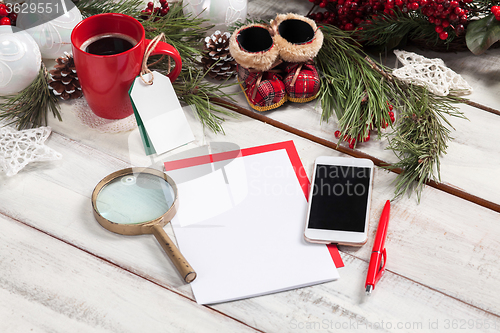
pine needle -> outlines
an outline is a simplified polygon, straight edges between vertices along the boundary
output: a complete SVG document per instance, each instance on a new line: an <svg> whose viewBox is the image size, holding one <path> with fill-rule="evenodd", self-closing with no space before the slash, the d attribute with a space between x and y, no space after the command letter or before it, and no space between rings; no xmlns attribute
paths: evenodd
<svg viewBox="0 0 500 333"><path fill-rule="evenodd" d="M462 102L463 99L451 95L443 97L432 94L426 88L407 84L392 76L389 69L377 63L363 53L354 39L345 32L331 26L322 27L324 42L316 61L318 68L322 72L320 94L323 121L327 121L336 113L341 133L340 142L345 140L344 134L356 139L365 138L372 124L377 129L380 137L382 124L391 123L388 114L390 103L399 114L395 129L388 136L390 148L400 160L389 168L402 168L403 172L396 179L395 197L416 192L419 201L424 183L430 179L439 181L440 157L446 153L447 144L451 139L450 133L453 128L446 116L466 117L451 104Z"/></svg>
<svg viewBox="0 0 500 333"><path fill-rule="evenodd" d="M140 7L145 5L144 1L140 0L77 0L73 1L81 13L84 18L94 15L104 13L120 13L125 14L131 16L136 16L139 11L140 13Z"/></svg>
<svg viewBox="0 0 500 333"><path fill-rule="evenodd" d="M399 197L415 191L419 202L425 182L431 180L440 182L440 157L444 155L451 139L451 132L453 128L446 116L453 116L466 119L464 115L450 103L457 103L463 100L452 95L442 97L430 93L425 87L410 85L405 87L402 97L407 99L400 109L396 130L387 135L389 143L388 148L396 154L400 161L389 168L402 168L403 172L395 179L396 185L395 196Z"/></svg>
<svg viewBox="0 0 500 333"><path fill-rule="evenodd" d="M49 75L46 68L42 62L38 76L29 86L16 95L6 96L5 101L0 104L0 119L6 120L8 125L14 125L19 130L36 127L46 126L48 122L48 113L51 112L60 122L62 119L59 111L58 98L50 90L48 84Z"/></svg>

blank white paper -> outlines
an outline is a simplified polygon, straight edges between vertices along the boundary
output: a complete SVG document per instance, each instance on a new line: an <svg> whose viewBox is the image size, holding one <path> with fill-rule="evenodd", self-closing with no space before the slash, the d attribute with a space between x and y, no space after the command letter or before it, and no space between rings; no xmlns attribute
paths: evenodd
<svg viewBox="0 0 500 333"><path fill-rule="evenodd" d="M197 279L190 284L198 304L211 304L277 292L325 282L340 278L326 245L306 243L303 236L307 207L307 202L285 149L237 158L223 167L221 162L212 165L215 172L178 184L179 200L179 211L171 222L180 250L197 273ZM195 170L206 164L167 172L174 179L189 179L189 174L201 174Z"/></svg>

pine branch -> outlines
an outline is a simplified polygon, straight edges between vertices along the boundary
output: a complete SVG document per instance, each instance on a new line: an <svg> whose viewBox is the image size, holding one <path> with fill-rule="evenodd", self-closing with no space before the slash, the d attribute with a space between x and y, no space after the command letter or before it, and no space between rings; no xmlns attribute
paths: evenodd
<svg viewBox="0 0 500 333"><path fill-rule="evenodd" d="M463 102L462 98L451 96L441 97L431 93L425 88L407 84L391 75L389 70L366 56L351 37L346 33L332 26L326 26L322 28L324 36L324 42L316 60L317 65L322 74L321 79L320 98L323 111L322 120L328 121L335 111L342 135L340 141L345 140L344 134L354 138L364 138L372 125L377 129L380 137L382 124L390 123L388 112L388 103L392 104L400 114L396 129L389 137L389 149L393 150L400 161L391 167L405 170L396 179L396 197L415 190L419 200L423 184L430 179L439 180L439 157L446 153L447 143L451 138L450 133L451 125L445 116L455 116L465 118L451 103Z"/></svg>
<svg viewBox="0 0 500 333"><path fill-rule="evenodd" d="M82 14L84 18L94 15L104 13L120 13L132 16L136 16L139 11L140 13L140 7L144 5L144 1L140 0L72 0L78 8Z"/></svg>
<svg viewBox="0 0 500 333"><path fill-rule="evenodd" d="M443 97L432 94L424 87L411 85L404 88L402 97L406 100L400 114L396 130L388 136L389 144L388 149L392 150L398 157L400 161L389 168L400 168L404 170L396 179L396 198L406 193L409 195L412 191L416 191L418 202L425 182L429 180L440 181L440 157L446 153L447 143L452 139L450 134L453 127L445 116L454 116L466 119L464 115L450 104L457 103L462 99L451 95Z"/></svg>
<svg viewBox="0 0 500 333"><path fill-rule="evenodd" d="M417 39L425 40L437 44L441 41L435 31L435 25L431 24L423 15L418 12L412 12L405 14L398 9L394 11L394 16L383 14L379 14L368 23L363 25L362 29L355 32L356 39L365 46L382 46L391 49L397 47L400 43L404 43L408 40ZM456 35L450 34L450 38L445 42L449 43Z"/></svg>
<svg viewBox="0 0 500 333"><path fill-rule="evenodd" d="M370 63L365 60L365 56L352 37L347 33L333 26L323 26L322 30L324 35L323 45L316 59L316 63L321 73L321 86L319 96L323 110L322 117L323 121L328 121L335 111L342 134L355 138L366 138L372 122L379 131L382 125L390 122L388 104L391 99L391 85L382 83L386 80L382 74L373 70ZM341 140L345 139L342 135Z"/></svg>
<svg viewBox="0 0 500 333"><path fill-rule="evenodd" d="M42 63L38 76L29 86L16 95L5 97L5 101L0 104L0 119L8 120L8 125L15 125L18 130L48 125L48 113L51 112L60 122L62 119L59 110L58 99L50 90L48 86L49 75L44 64Z"/></svg>

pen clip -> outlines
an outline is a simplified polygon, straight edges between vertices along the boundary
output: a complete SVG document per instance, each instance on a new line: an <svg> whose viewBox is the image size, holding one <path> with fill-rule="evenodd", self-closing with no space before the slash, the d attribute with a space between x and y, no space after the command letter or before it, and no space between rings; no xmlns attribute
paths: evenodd
<svg viewBox="0 0 500 333"><path fill-rule="evenodd" d="M381 253L383 257L383 264L381 268L379 270L375 278L375 283L377 283L380 279L384 273L385 271L385 267L387 259L386 260L387 256L386 253L386 249L384 248L381 252Z"/></svg>

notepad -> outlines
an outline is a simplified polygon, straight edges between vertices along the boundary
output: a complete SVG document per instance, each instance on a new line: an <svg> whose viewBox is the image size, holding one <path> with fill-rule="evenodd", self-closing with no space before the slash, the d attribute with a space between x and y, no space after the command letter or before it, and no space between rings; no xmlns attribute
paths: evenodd
<svg viewBox="0 0 500 333"><path fill-rule="evenodd" d="M165 171L177 182L179 197L179 210L171 222L179 248L198 274L197 278L191 285L196 301L201 304L211 304L257 296L331 281L339 278L334 262L339 266L343 265L335 247L329 249L324 245L307 243L303 236L307 207L306 200L309 182L292 141L165 163Z"/></svg>

